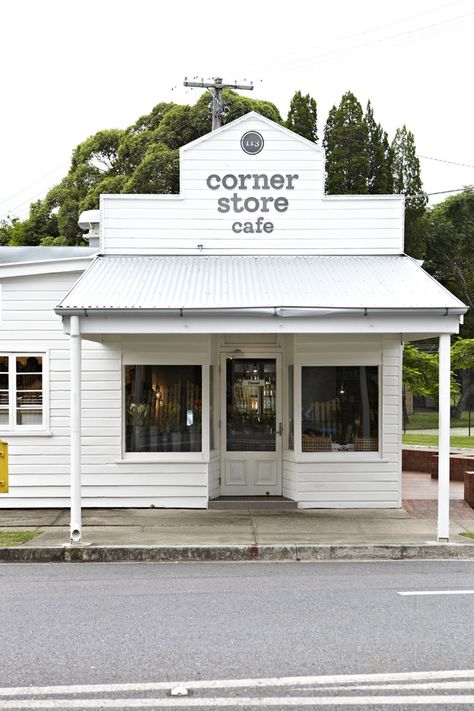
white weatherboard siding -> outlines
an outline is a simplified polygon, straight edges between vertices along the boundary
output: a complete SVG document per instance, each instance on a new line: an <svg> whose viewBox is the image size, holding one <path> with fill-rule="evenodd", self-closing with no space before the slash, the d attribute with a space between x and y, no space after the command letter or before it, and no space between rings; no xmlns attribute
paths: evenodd
<svg viewBox="0 0 474 711"><path fill-rule="evenodd" d="M402 350L399 338L370 336L336 337L306 336L296 335L295 362L300 365L350 365L379 364L381 369L379 412L381 453L327 454L311 455L286 452L285 468L287 493L296 492L291 498L297 498L299 508L380 508L401 507L401 392L400 383Z"/></svg>
<svg viewBox="0 0 474 711"><path fill-rule="evenodd" d="M0 496L0 506L7 508L41 506L68 506L69 499L69 339L64 335L61 320L54 312L54 307L77 279L80 273L71 272L11 278L2 280L2 311L0 325L0 352L44 353L49 361L49 373L45 371L45 401L49 390L49 415L44 432L22 432L16 435L0 428L0 435L9 445L10 494Z"/></svg>
<svg viewBox="0 0 474 711"><path fill-rule="evenodd" d="M203 508L207 506L208 496L208 467L207 454L198 452L183 456L171 453L158 461L158 456L140 460L140 455L122 452L122 430L123 424L122 368L124 364L190 364L207 366L209 362L209 336L196 338L188 337L166 338L150 335L138 339L125 335L105 338L101 344L95 344L95 360L91 362L83 361L82 446L82 493L84 506L145 507L149 506ZM101 382L100 372L107 374L107 379Z"/></svg>
<svg viewBox="0 0 474 711"><path fill-rule="evenodd" d="M107 339L104 343L82 340L82 493L84 506L125 506L206 507L208 498L208 465L203 455L195 452L195 461L128 462L122 458L122 362L176 363L181 362L207 365L209 361L209 336L166 338L146 335L140 339L125 336ZM69 339L63 332L61 320L52 310L79 277L78 273L65 275L53 274L4 280L2 284L2 319L0 323L0 352L49 353L49 426L45 432L12 434L0 429L0 436L9 444L10 492L0 498L0 508L68 507L70 499L69 419L70 391Z"/></svg>
<svg viewBox="0 0 474 711"><path fill-rule="evenodd" d="M252 113L188 145L181 150L181 195L101 195L101 252L108 254L266 254L399 254L403 252L403 198L399 196L324 196L324 155L322 149L262 117ZM240 142L243 132L257 130L264 136L265 146L259 155L246 155L241 148ZM260 202L256 211L235 212L231 202L227 212L218 211L218 199L231 199L234 194L241 200L257 198ZM231 227L236 223L255 222L260 217L273 225L272 233L235 233ZM277 181L275 187L260 180L255 184L250 176L263 174L267 176L282 176L283 186ZM238 176L237 188L222 186L224 176ZM276 198L284 198L289 202L285 212L274 208ZM212 190L207 183L210 176L219 176L219 184L211 179ZM244 203L238 203L235 208L239 211ZM270 201L263 205L262 198Z"/></svg>

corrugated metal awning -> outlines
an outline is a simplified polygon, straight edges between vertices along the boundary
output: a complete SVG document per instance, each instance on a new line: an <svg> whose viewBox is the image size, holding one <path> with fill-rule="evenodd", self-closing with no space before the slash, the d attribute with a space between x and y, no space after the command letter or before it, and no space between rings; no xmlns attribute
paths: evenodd
<svg viewBox="0 0 474 711"><path fill-rule="evenodd" d="M467 307L422 269L416 261L406 256L112 256L99 256L86 271L55 310L61 314L88 312L158 312L180 310L197 312L263 310L273 309L276 315L291 315L291 310L340 310L365 309L401 311L447 309L451 313L464 313Z"/></svg>

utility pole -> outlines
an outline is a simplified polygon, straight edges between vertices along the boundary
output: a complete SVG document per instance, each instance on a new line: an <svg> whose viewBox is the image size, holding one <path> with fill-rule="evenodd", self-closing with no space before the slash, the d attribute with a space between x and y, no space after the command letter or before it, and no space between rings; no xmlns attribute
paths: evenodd
<svg viewBox="0 0 474 711"><path fill-rule="evenodd" d="M222 89L229 88L252 91L254 87L253 84L245 85L234 83L223 83L223 78L215 78L210 80L192 81L188 81L186 77L183 86L195 88L205 88L209 90L212 96L212 101L210 105L212 110L212 132L222 126L222 116L229 112L222 102ZM210 91L214 88L214 92Z"/></svg>

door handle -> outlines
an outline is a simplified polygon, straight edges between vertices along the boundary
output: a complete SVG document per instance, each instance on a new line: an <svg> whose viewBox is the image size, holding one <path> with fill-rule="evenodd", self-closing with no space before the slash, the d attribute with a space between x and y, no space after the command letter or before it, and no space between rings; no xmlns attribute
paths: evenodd
<svg viewBox="0 0 474 711"><path fill-rule="evenodd" d="M279 424L278 431L278 433L281 437L283 434L283 424L281 421Z"/></svg>

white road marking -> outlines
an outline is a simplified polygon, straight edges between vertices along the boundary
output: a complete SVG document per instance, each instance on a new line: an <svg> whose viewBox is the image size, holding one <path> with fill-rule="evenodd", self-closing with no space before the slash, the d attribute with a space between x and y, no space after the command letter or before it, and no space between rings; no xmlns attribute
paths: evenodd
<svg viewBox="0 0 474 711"><path fill-rule="evenodd" d="M406 682L460 679L474 679L474 669L460 670L357 674L290 677L282 677L242 679L155 682L78 685L29 687L0 687L0 697L13 696L33 696L48 695L118 693L135 693L166 690L170 690L177 686L182 686L189 690L206 689L229 689L297 686L320 686L369 683Z"/></svg>
<svg viewBox="0 0 474 711"><path fill-rule="evenodd" d="M274 697L254 698L250 697L238 698L197 698L175 699L168 698L118 699L114 700L101 698L93 699L55 699L0 701L0 709L12 710L25 709L58 709L89 708L93 709L148 708L179 708L202 707L212 708L235 707L258 707L287 706L292 707L315 706L372 706L391 705L396 706L405 705L441 705L445 707L452 704L474 706L474 695L469 696L463 695L452 696L442 695L440 696L368 696L324 697Z"/></svg>
<svg viewBox="0 0 474 711"><path fill-rule="evenodd" d="M432 682L437 680L462 679L474 679L474 669L460 670L356 674L288 677L229 679L159 682L127 683L50 686L32 687L0 687L0 697L17 696L63 695L70 694L133 693L160 691L167 691L177 686L182 686L189 690L208 689L224 689L255 688L295 686L338 686L350 684L362 684L398 682Z"/></svg>
<svg viewBox="0 0 474 711"><path fill-rule="evenodd" d="M402 596L418 596L441 595L467 595L474 594L474 590L433 590L431 591L405 591L396 593Z"/></svg>

